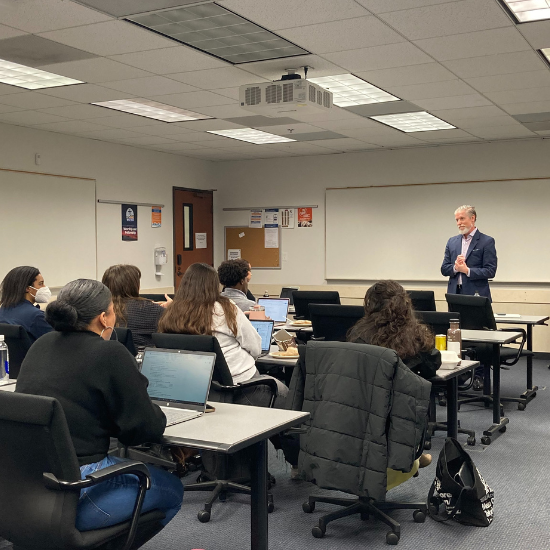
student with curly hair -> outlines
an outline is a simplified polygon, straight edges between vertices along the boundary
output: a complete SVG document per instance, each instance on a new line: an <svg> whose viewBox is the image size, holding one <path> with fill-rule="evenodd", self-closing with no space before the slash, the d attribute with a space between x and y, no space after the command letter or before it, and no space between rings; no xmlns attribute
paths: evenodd
<svg viewBox="0 0 550 550"><path fill-rule="evenodd" d="M226 297L233 301L244 313L248 312L251 306L253 306L257 303L247 297L248 289L248 277L250 270L250 264L245 260L241 259L233 260L223 261L218 268L218 274L220 282L224 287L221 295Z"/></svg>

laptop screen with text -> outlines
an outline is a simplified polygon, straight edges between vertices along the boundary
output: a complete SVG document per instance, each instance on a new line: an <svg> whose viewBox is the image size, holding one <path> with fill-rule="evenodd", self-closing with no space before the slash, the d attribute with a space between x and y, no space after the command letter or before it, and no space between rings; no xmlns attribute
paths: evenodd
<svg viewBox="0 0 550 550"><path fill-rule="evenodd" d="M270 350L271 343L274 324L274 321L254 320L250 320L251 323L261 337L262 341L262 352L265 353Z"/></svg>
<svg viewBox="0 0 550 550"><path fill-rule="evenodd" d="M258 298L258 305L265 306L265 315L276 322L286 322L287 318L289 303L289 299L273 298Z"/></svg>

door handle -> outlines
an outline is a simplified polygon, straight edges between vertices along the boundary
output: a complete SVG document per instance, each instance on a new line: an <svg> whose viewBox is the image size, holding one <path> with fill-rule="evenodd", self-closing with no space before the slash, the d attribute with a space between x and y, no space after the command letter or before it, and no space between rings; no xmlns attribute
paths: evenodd
<svg viewBox="0 0 550 550"><path fill-rule="evenodd" d="M182 256L181 254L177 254L177 265L180 266L181 266L182 262Z"/></svg>

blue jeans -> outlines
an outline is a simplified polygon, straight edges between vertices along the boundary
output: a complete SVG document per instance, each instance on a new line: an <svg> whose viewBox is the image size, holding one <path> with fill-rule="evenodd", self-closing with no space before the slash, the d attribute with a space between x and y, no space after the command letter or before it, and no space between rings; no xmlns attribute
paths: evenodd
<svg viewBox="0 0 550 550"><path fill-rule="evenodd" d="M76 528L80 531L85 531L103 528L124 522L130 519L132 515L138 491L139 484L137 476L130 474L125 474L103 482L89 488L81 490L80 498L77 509ZM183 485L177 477L161 469L148 465L151 479L151 488L147 491L141 513L157 509L162 511L167 515L161 523L165 525L173 518L180 509L183 496ZM101 461L80 467L82 480L87 475L112 465L127 461L121 458L108 456Z"/></svg>

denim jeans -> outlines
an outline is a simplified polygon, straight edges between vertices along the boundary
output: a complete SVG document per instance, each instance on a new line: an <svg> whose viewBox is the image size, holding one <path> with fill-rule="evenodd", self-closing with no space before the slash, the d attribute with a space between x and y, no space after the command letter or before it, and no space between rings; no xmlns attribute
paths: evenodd
<svg viewBox="0 0 550 550"><path fill-rule="evenodd" d="M76 528L80 531L85 531L103 528L127 521L132 515L138 491L139 484L137 476L130 474L125 474L98 484L89 488L81 490L80 498L77 509ZM157 509L162 511L167 515L161 523L165 525L173 518L180 509L183 496L183 485L177 477L161 469L148 465L151 479L151 488L147 491L141 513ZM82 480L87 475L112 465L127 461L121 458L108 456L101 461L80 467Z"/></svg>

